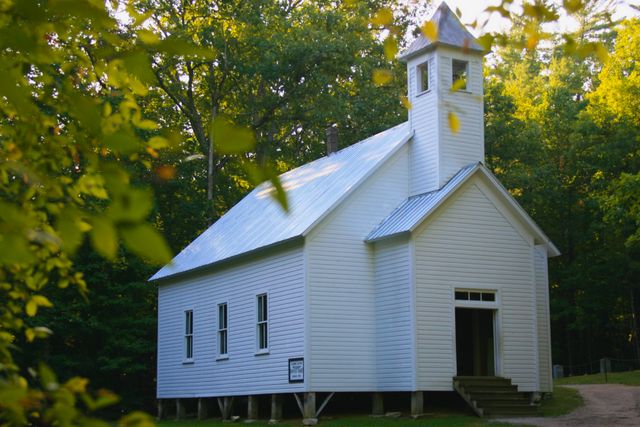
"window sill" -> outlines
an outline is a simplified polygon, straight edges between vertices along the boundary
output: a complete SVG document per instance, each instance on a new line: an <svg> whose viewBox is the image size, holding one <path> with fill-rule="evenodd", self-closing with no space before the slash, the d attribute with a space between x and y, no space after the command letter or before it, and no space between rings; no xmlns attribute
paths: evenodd
<svg viewBox="0 0 640 427"><path fill-rule="evenodd" d="M427 94L431 92L431 89L426 89L428 90L422 91L416 94L416 97L419 97Z"/></svg>
<svg viewBox="0 0 640 427"><path fill-rule="evenodd" d="M269 350L270 349L262 349L257 351L256 350L255 356L268 355L270 353Z"/></svg>
<svg viewBox="0 0 640 427"><path fill-rule="evenodd" d="M183 365L192 364L194 364L194 359L190 358L192 359L184 359L182 362Z"/></svg>
<svg viewBox="0 0 640 427"><path fill-rule="evenodd" d="M230 359L228 355L221 355L216 358L216 361L221 361Z"/></svg>

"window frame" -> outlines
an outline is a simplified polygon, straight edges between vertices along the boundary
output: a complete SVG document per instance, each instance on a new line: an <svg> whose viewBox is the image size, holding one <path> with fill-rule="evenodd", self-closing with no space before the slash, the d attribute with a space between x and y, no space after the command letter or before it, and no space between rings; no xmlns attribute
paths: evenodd
<svg viewBox="0 0 640 427"><path fill-rule="evenodd" d="M492 308L497 309L500 305L500 294L498 289L476 288L455 288L453 291L454 306L459 307L482 308Z"/></svg>
<svg viewBox="0 0 640 427"><path fill-rule="evenodd" d="M464 63L464 81L465 83L464 87L460 87L455 91L462 92L469 92L469 80L470 66L470 62L467 60L452 58L451 67L451 86L453 87L457 81L462 79L458 78L456 80L455 67L456 63Z"/></svg>
<svg viewBox="0 0 640 427"><path fill-rule="evenodd" d="M269 295L267 291L256 295L256 355L269 354ZM261 301L264 297L264 302ZM261 319L261 314L263 315ZM262 345L264 341L264 346Z"/></svg>
<svg viewBox="0 0 640 427"><path fill-rule="evenodd" d="M184 311L184 337L183 344L184 342L183 351L183 363L193 363L194 359L194 309L189 309Z"/></svg>
<svg viewBox="0 0 640 427"><path fill-rule="evenodd" d="M417 65L416 68L417 95L419 95L430 91L430 83L429 74L430 68L428 60ZM426 88L424 88L425 79L422 78L426 76Z"/></svg>
<svg viewBox="0 0 640 427"><path fill-rule="evenodd" d="M217 313L218 317L217 326L217 356L216 360L221 360L228 359L228 355L229 319L229 308L228 303L229 302L225 301L217 304ZM224 306L224 319L221 316L221 310ZM222 323L221 320L225 320L223 325ZM222 351L224 342L224 352Z"/></svg>

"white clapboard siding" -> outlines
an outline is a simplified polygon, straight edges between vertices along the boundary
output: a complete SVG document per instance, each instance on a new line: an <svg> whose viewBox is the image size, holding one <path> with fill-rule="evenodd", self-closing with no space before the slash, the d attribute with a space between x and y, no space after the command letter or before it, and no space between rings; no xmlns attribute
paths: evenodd
<svg viewBox="0 0 640 427"><path fill-rule="evenodd" d="M440 147L439 188L443 185L462 168L469 164L484 160L484 137L482 56L466 54L449 49L442 49L439 58L441 110L439 118L440 138ZM467 90L454 92L450 90L452 83L452 59L469 61ZM453 132L449 123L449 112L454 113L459 118L460 128L455 134Z"/></svg>
<svg viewBox="0 0 640 427"><path fill-rule="evenodd" d="M377 370L377 390L384 391L401 391L412 390L414 385L414 346L411 277L411 253L407 237L382 241L375 244L376 300L375 308L377 329L376 342Z"/></svg>
<svg viewBox="0 0 640 427"><path fill-rule="evenodd" d="M466 52L441 46L437 50L428 51L407 61L408 93L412 107L409 111L409 124L415 133L411 146L411 169L410 194L414 195L436 190L441 187L462 168L470 164L484 160L483 84L482 63L482 55L477 52ZM451 91L452 81L452 59L468 61L468 78L466 90ZM418 85L418 67L425 62L429 67L429 90L421 93ZM453 134L449 121L450 113L459 117L460 129Z"/></svg>
<svg viewBox="0 0 640 427"><path fill-rule="evenodd" d="M433 55L422 55L408 62L407 71L409 79L408 84L409 100L413 108L409 109L409 121L414 134L411 144L410 165L411 170L410 179L410 195L415 195L436 189L438 185L438 146L439 130L437 125L439 113L437 94L437 57ZM418 87L417 67L426 62L428 63L430 89L422 94Z"/></svg>
<svg viewBox="0 0 640 427"><path fill-rule="evenodd" d="M288 358L304 356L304 278L302 246L272 252L268 255L210 273L203 273L182 279L177 283L160 285L158 300L158 365L157 392L158 398L222 396L301 391L304 384L289 384L288 379ZM256 294L268 293L269 354L256 356ZM217 360L217 305L224 302L228 303L228 360ZM192 364L183 364L184 346L184 310L193 310L194 322L194 356Z"/></svg>
<svg viewBox="0 0 640 427"><path fill-rule="evenodd" d="M539 391L544 392L553 392L552 373L552 366L551 351L549 295L547 250L544 246L540 245L535 247L535 266L536 288L537 320L538 339L539 375L540 386Z"/></svg>
<svg viewBox="0 0 640 427"><path fill-rule="evenodd" d="M376 389L376 351L375 288L373 247L362 242L368 233L408 196L408 147L404 146L320 224L316 227L306 240L307 272L309 295L309 347L309 388L315 391L371 391Z"/></svg>
<svg viewBox="0 0 640 427"><path fill-rule="evenodd" d="M502 362L502 375L511 378L521 391L533 391L537 389L535 318L534 306L532 302L534 285L532 251L532 242L523 236L516 225L506 219L509 215L502 208L498 199L491 197L491 190L475 176L417 230L415 236L415 259L417 380L418 390L452 390L452 378L455 374L455 324L454 289L471 287L498 290L500 305L499 312L500 324L499 351Z"/></svg>

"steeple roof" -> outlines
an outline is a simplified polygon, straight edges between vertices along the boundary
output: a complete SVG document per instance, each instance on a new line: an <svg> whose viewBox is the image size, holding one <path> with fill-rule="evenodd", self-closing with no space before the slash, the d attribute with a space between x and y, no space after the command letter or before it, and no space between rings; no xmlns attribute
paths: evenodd
<svg viewBox="0 0 640 427"><path fill-rule="evenodd" d="M476 38L467 30L447 4L443 1L429 20L436 25L437 31L437 40L432 40L422 34L413 42L407 50L400 55L399 59L405 61L417 55L434 48L439 45L444 45L448 46L483 53L487 51L478 42Z"/></svg>

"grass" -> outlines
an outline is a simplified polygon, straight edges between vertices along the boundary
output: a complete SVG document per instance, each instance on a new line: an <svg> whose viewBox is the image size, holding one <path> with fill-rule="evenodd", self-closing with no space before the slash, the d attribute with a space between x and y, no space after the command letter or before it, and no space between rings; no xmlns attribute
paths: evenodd
<svg viewBox="0 0 640 427"><path fill-rule="evenodd" d="M557 385L603 384L605 383L605 378L604 374L595 374L591 375L587 375L567 377L555 380L555 384ZM621 384L637 386L640 386L640 370L634 371L611 373L607 374L607 379L606 383Z"/></svg>
<svg viewBox="0 0 640 427"><path fill-rule="evenodd" d="M542 416L560 416L571 412L581 407L584 403L582 398L576 389L561 386L566 385L601 384L607 383L616 384L622 384L636 386L640 386L640 370L635 371L608 373L606 380L604 374L597 374L567 377L555 380L555 384L553 396L549 399L543 401L540 409Z"/></svg>
<svg viewBox="0 0 640 427"><path fill-rule="evenodd" d="M428 416L415 420L408 418L374 418L367 416L342 416L334 419L321 417L320 421L318 425L324 427L358 427L362 426L381 427L483 427L487 426L504 427L509 427L515 425L504 423L497 423L471 416L438 414L440 415ZM218 419L211 419L203 421L194 420L174 421L162 421L157 424L161 427L229 427L235 424L243 425L242 419L235 423L223 423ZM289 427L300 427L302 424L300 419L283 420L278 426ZM253 427L267 427L268 423L261 421L250 424Z"/></svg>
<svg viewBox="0 0 640 427"><path fill-rule="evenodd" d="M406 418L373 418L366 416L350 416L342 415L334 417L321 417L321 427L357 427L361 426L382 427L480 427L488 426L503 427L515 426L511 424L494 422L472 416L443 412L428 415L417 420ZM543 401L540 407L540 415L546 417L554 417L568 414L583 406L584 402L577 390L561 385L586 384L601 384L605 382L603 374L597 374L562 378L555 381L554 393L550 398ZM218 419L210 419L205 421L191 420L176 421L166 420L159 423L159 427L229 427L234 424L223 423ZM640 386L640 371L608 374L608 383L615 383ZM284 427L298 427L302 424L300 419L289 419L277 424ZM260 421L250 425L257 427L268 427L267 422ZM237 424L244 424L242 419Z"/></svg>
<svg viewBox="0 0 640 427"><path fill-rule="evenodd" d="M507 427L515 427L515 424L495 422L489 419L484 419L446 410L442 412L430 413L416 420L407 417L395 418L376 418L360 415L345 415L341 414L334 417L321 417L320 426L325 427L358 427L362 426L373 427ZM540 408L540 416L551 417L563 415L574 411L583 405L583 399L576 390L566 387L556 386L552 397L543 401ZM192 419L178 421L172 420L164 420L158 423L158 427L230 427L234 425L244 425L242 418L236 423L224 423L219 419L214 418L203 421ZM302 425L301 419L285 419L277 425L285 427L298 427ZM249 424L253 427L265 427L270 426L265 420Z"/></svg>
<svg viewBox="0 0 640 427"><path fill-rule="evenodd" d="M567 414L581 407L584 403L583 399L577 390L571 388L555 386L553 395L548 399L543 400L540 409L540 415L547 417L553 417Z"/></svg>
<svg viewBox="0 0 640 427"><path fill-rule="evenodd" d="M444 412L442 413L429 414L417 420L405 417L401 418L374 418L367 416L351 416L341 415L334 418L330 417L321 417L321 427L357 427L361 426L382 427L483 427L487 426L508 427L516 425L505 423L499 423L471 416ZM555 385L553 394L550 398L543 401L540 407L540 415L546 417L553 417L568 414L583 406L584 402L578 391L562 385L605 384L605 374L588 375L561 378L554 381ZM223 423L218 419L210 419L203 421L190 419L181 421L165 420L158 423L159 427L229 427L235 424L244 424L242 419L233 424ZM640 370L635 371L611 373L607 375L607 383L640 386ZM300 419L287 419L277 425L285 427L298 427L302 424ZM270 426L265 420L249 424L256 427L265 427Z"/></svg>

